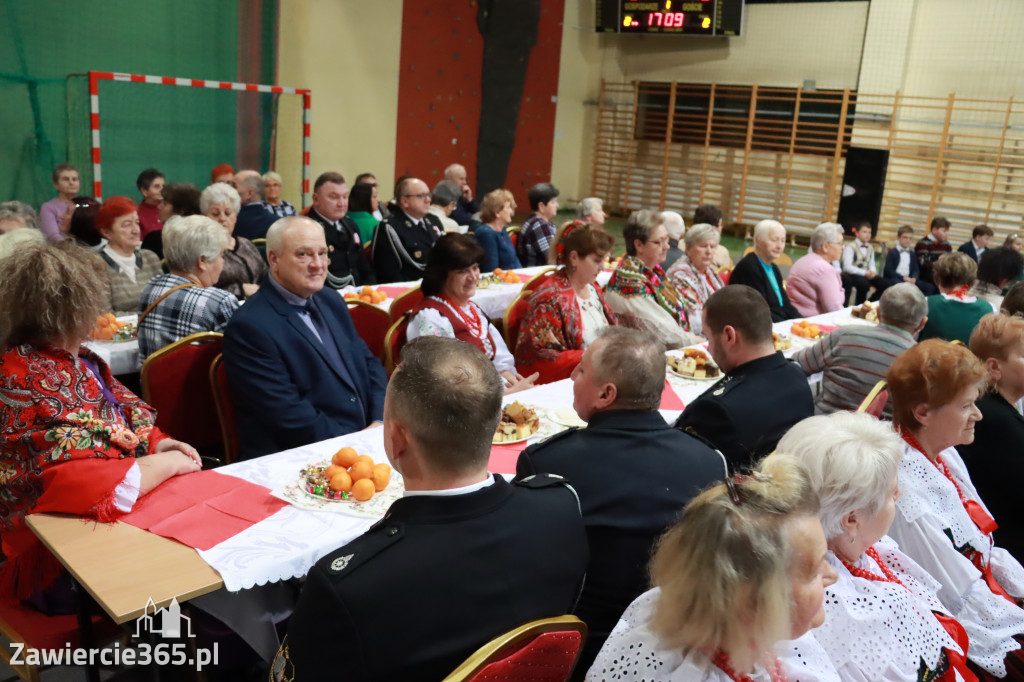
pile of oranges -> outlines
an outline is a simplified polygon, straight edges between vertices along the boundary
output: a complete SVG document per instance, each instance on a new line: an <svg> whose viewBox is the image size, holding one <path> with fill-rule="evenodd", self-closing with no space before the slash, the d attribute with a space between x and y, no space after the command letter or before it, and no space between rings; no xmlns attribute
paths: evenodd
<svg viewBox="0 0 1024 682"><path fill-rule="evenodd" d="M93 339L100 340L113 340L118 331L127 326L127 322L118 321L112 313L108 313L98 316L96 326L90 331L90 335Z"/></svg>
<svg viewBox="0 0 1024 682"><path fill-rule="evenodd" d="M369 286L363 286L360 292L349 292L344 294L344 300L359 300L368 303L374 304L383 302L388 298L385 293L376 290Z"/></svg>
<svg viewBox="0 0 1024 682"><path fill-rule="evenodd" d="M806 319L795 323L791 327L792 334L800 337L813 339L818 337L821 333L820 329L817 325L809 323Z"/></svg>
<svg viewBox="0 0 1024 682"><path fill-rule="evenodd" d="M514 271L506 271L500 268L493 269L493 275L498 278L503 282L507 284L518 284L522 282L519 277Z"/></svg>
<svg viewBox="0 0 1024 682"><path fill-rule="evenodd" d="M367 455L359 455L354 448L344 447L333 456L331 464L323 470L323 481L318 484L326 489L318 491L313 490L314 494L319 494L332 499L346 499L350 497L357 501L368 501L377 493L383 491L390 482L391 468L387 463L375 464L373 459ZM312 482L316 488L317 482ZM315 468L311 467L311 474Z"/></svg>

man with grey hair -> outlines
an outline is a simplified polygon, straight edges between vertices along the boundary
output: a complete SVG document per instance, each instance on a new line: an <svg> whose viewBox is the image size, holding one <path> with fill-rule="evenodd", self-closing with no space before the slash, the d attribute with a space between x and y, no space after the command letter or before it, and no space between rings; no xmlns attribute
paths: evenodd
<svg viewBox="0 0 1024 682"><path fill-rule="evenodd" d="M454 232L459 233L466 233L467 225L460 225L449 216L455 211L460 195L460 190L454 182L447 180L442 180L435 187L432 193L429 212L437 218L446 233Z"/></svg>
<svg viewBox="0 0 1024 682"><path fill-rule="evenodd" d="M582 224L588 224L597 227L603 227L606 218L606 214L603 208L603 201L595 197L587 197L578 202L576 208L576 221Z"/></svg>
<svg viewBox="0 0 1024 682"><path fill-rule="evenodd" d="M562 477L540 475L512 483L487 471L491 443L501 410L503 382L488 358L475 347L454 339L424 336L409 342L387 389L382 436L387 458L404 479L404 495L392 504L382 521L348 544L326 555L312 567L274 664L272 680L337 680L339 660L344 661L345 677L368 682L387 680L440 680L487 641L526 622L569 613L576 602L587 562L587 540L576 497ZM383 594L389 602L417 605L397 619L389 609L380 607Z"/></svg>
<svg viewBox="0 0 1024 682"><path fill-rule="evenodd" d="M808 376L823 371L822 389L815 399L815 414L827 414L842 410L855 410L879 380L883 379L896 357L916 343L915 338L927 321L928 306L926 298L914 284L900 283L887 288L883 293L878 308L879 326L843 326L828 335L813 346L797 352L792 358ZM883 412L883 418L891 419L892 404L888 401Z"/></svg>
<svg viewBox="0 0 1024 682"><path fill-rule="evenodd" d="M251 240L265 237L269 227L279 218L263 208L263 202L265 187L262 177L257 170L246 169L238 171L235 175L235 180L241 201L241 208L238 213L233 234Z"/></svg>
<svg viewBox="0 0 1024 682"><path fill-rule="evenodd" d="M287 449L364 429L382 419L386 375L382 366L357 333L344 300L333 291L324 289L329 261L324 229L310 218L293 216L276 221L267 233L267 255L270 271L258 290L233 317L225 332L223 355L234 402L241 458L250 458Z"/></svg>
<svg viewBox="0 0 1024 682"><path fill-rule="evenodd" d="M754 229L754 249L741 259L736 265L730 277L730 285L737 284L747 285L760 293L769 304L773 323L801 317L800 312L793 306L784 288L781 272L774 262L784 252L786 240L786 231L784 226L776 220L767 219L759 222Z"/></svg>
<svg viewBox="0 0 1024 682"><path fill-rule="evenodd" d="M666 272L684 253L679 244L683 238L685 231L685 225L683 217L678 212L669 210L661 213L661 218L668 234L669 240L669 249L661 266Z"/></svg>
<svg viewBox="0 0 1024 682"><path fill-rule="evenodd" d="M469 225L473 221L474 215L478 213L480 209L479 203L474 200L473 189L468 185L466 168L461 164L453 163L444 170L444 179L452 182L460 189L456 207L452 212L450 217L459 225Z"/></svg>
<svg viewBox="0 0 1024 682"><path fill-rule="evenodd" d="M572 374L575 412L589 425L586 429L571 429L523 450L517 464L517 480L542 472L556 474L567 479L577 491L590 544L590 559L584 591L575 613L589 625L588 643L576 669L585 671L626 607L648 587L646 568L655 540L676 520L681 509L707 485L725 477L725 461L702 442L669 426L658 411L665 382L666 365L661 340L648 332L614 326L606 327L587 349Z"/></svg>

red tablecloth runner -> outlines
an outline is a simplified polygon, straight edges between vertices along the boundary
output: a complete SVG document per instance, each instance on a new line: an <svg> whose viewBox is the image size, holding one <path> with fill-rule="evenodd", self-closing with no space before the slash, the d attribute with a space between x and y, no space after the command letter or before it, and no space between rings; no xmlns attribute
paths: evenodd
<svg viewBox="0 0 1024 682"><path fill-rule="evenodd" d="M685 406L666 378L659 409L664 410L683 410Z"/></svg>
<svg viewBox="0 0 1024 682"><path fill-rule="evenodd" d="M271 496L268 488L211 470L171 478L137 501L132 512L119 519L134 526L177 541L199 550L207 550L277 512L288 503Z"/></svg>
<svg viewBox="0 0 1024 682"><path fill-rule="evenodd" d="M378 291L382 292L390 298L396 298L410 290L410 287L405 287L381 285L376 287Z"/></svg>
<svg viewBox="0 0 1024 682"><path fill-rule="evenodd" d="M820 332L827 334L838 329L838 325L817 324L818 328L819 328Z"/></svg>

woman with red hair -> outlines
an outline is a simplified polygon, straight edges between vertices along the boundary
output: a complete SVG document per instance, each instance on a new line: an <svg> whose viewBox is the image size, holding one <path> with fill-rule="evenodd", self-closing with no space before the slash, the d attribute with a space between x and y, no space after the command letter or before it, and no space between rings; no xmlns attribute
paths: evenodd
<svg viewBox="0 0 1024 682"><path fill-rule="evenodd" d="M141 248L141 231L136 204L128 197L112 197L103 203L96 214L94 223L97 230L106 241L99 253L111 270L109 308L117 315L137 313L139 309L139 300L143 289L151 278L161 273L160 259L151 251Z"/></svg>

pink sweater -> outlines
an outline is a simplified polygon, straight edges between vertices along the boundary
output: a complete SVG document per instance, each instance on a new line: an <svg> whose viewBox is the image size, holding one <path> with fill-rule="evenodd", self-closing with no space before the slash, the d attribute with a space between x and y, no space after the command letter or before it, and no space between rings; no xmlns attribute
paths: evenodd
<svg viewBox="0 0 1024 682"><path fill-rule="evenodd" d="M793 305L805 316L810 316L838 310L844 307L845 295L839 272L819 254L810 252L795 262L789 273L786 290Z"/></svg>

